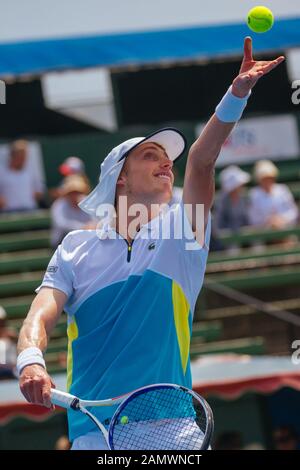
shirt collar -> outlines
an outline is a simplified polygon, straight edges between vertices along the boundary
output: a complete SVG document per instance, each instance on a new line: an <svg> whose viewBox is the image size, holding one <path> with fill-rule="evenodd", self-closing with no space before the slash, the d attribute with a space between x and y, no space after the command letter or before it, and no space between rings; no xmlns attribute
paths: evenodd
<svg viewBox="0 0 300 470"><path fill-rule="evenodd" d="M105 222L102 227L96 230L97 235L99 239L103 240L108 239L118 239L119 237L124 238L116 232L114 227L112 226L110 222ZM147 223L141 226L140 232L137 232L135 239L140 238L145 231L151 232L151 237L158 230L160 221L163 217L163 213L160 213L159 215L152 219Z"/></svg>

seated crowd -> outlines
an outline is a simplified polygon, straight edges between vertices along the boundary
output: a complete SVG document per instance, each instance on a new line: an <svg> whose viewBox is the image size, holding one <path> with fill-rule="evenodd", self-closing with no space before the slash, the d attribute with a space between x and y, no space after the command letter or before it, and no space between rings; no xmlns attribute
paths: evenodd
<svg viewBox="0 0 300 470"><path fill-rule="evenodd" d="M281 230L291 228L299 223L299 209L290 190L287 185L276 182L279 172L276 166L270 160L261 160L256 163L254 167L254 178L256 185L247 192L246 185L251 181L251 175L242 170L238 167L233 165L226 168L220 173L220 177L221 189L215 205L213 221L213 237L215 249L223 249L222 245L218 242L221 230L226 229L236 233L243 227L251 227L258 230L265 229L272 229ZM236 246L231 246L231 248L236 248Z"/></svg>

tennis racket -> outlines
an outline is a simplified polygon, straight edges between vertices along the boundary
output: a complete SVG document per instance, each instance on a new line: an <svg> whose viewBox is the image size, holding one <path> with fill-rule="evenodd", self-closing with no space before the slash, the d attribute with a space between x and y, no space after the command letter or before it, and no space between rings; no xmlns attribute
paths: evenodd
<svg viewBox="0 0 300 470"><path fill-rule="evenodd" d="M73 395L51 388L51 399L53 404L83 413L90 418L102 433L110 450L203 450L208 449L213 432L213 416L210 406L202 397L193 391L181 386L173 384L153 384L119 397L105 400L94 401L84 400ZM94 407L112 406L119 405L114 414L107 429L87 408Z"/></svg>

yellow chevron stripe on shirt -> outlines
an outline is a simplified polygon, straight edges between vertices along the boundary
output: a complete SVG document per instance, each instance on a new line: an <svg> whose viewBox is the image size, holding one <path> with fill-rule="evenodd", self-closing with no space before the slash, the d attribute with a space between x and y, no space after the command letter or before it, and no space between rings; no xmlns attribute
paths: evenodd
<svg viewBox="0 0 300 470"><path fill-rule="evenodd" d="M190 338L189 317L190 307L185 295L181 287L177 283L173 281L172 286L172 294L173 306L174 318L177 336L180 352L182 368L185 374L189 357L190 342Z"/></svg>
<svg viewBox="0 0 300 470"><path fill-rule="evenodd" d="M69 324L67 329L68 339L68 350L67 371L67 390L69 391L70 388L72 383L73 375L73 353L72 344L74 340L78 338L78 329L75 318L73 317L71 322Z"/></svg>

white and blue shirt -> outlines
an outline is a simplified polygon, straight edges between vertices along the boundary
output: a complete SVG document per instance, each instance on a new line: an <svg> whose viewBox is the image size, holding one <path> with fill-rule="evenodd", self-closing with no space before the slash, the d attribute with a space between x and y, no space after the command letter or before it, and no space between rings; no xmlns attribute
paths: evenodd
<svg viewBox="0 0 300 470"><path fill-rule="evenodd" d="M62 290L68 297L65 309L68 315L68 391L84 399L104 399L121 395L143 386L155 383L175 383L192 388L189 352L193 315L196 301L202 286L206 266L210 234L210 218L202 246L196 242L182 204L165 214L157 217L141 228L131 246L107 224L100 232L93 230L80 230L69 233L53 255L41 286L46 286ZM95 429L93 423L81 413L70 410L69 414L70 440ZM97 410L96 415L103 421L111 417L114 410L106 408ZM178 239L174 228L184 225L184 236ZM166 240L162 235L169 231L165 229L167 221L171 221L170 237Z"/></svg>

